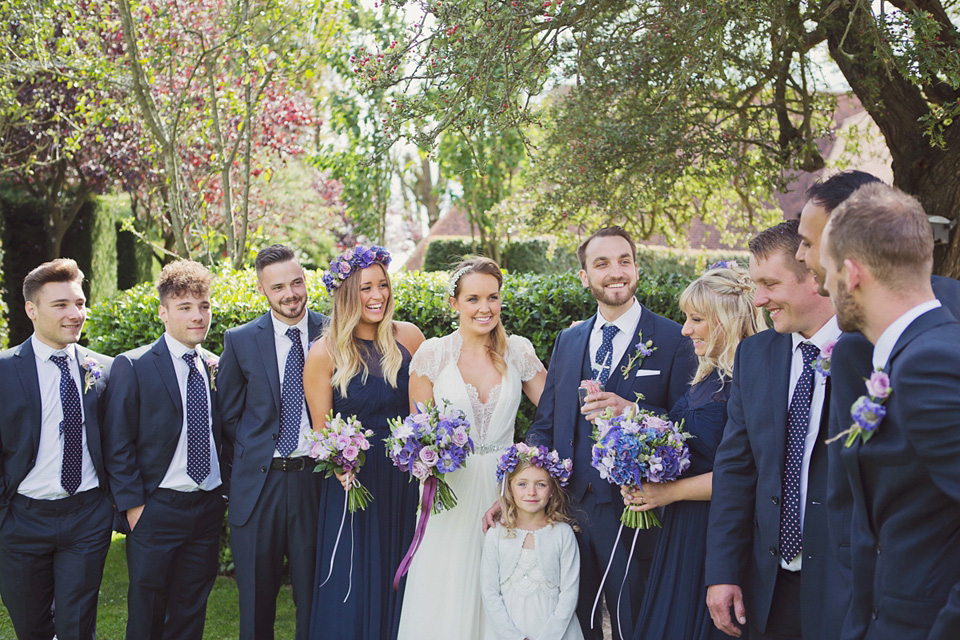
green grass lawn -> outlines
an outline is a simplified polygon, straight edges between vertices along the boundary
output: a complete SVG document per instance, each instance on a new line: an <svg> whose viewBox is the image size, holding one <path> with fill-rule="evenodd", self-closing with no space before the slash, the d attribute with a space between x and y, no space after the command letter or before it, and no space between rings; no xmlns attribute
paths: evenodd
<svg viewBox="0 0 960 640"><path fill-rule="evenodd" d="M128 584L123 536L115 535L107 559L100 593L97 632L98 640L123 640L127 615L126 606L126 596ZM236 582L230 577L218 577L208 601L204 640L235 640L238 636L238 600ZM290 587L286 586L281 589L277 603L277 619L275 633L277 639L293 638L295 631L295 614ZM5 608L0 607L0 640L15 640L13 629Z"/></svg>

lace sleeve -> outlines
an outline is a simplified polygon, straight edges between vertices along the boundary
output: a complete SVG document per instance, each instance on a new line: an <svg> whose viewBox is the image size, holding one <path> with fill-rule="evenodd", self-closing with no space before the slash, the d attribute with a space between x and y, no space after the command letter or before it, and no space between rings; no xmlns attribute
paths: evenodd
<svg viewBox="0 0 960 640"><path fill-rule="evenodd" d="M417 350L411 360L409 367L409 371L411 375L417 375L427 377L431 382L435 382L441 369L442 351L439 338L432 338L425 341Z"/></svg>
<svg viewBox="0 0 960 640"><path fill-rule="evenodd" d="M521 336L513 335L508 338L508 360L516 368L519 373L521 381L526 382L536 376L540 371L544 370L544 366L537 356L532 344L529 340Z"/></svg>

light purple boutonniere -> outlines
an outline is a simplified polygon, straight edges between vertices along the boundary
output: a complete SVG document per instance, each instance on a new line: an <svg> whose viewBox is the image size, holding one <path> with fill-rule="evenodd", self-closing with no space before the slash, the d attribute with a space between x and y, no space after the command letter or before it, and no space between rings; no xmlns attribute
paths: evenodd
<svg viewBox="0 0 960 640"><path fill-rule="evenodd" d="M892 392L889 376L882 371L876 369L866 381L866 394L859 397L851 407L850 412L854 422L849 429L828 440L829 443L843 436L847 436L844 447L851 447L859 436L862 443L866 443L875 433L880 423L885 416L887 411L883 404Z"/></svg>
<svg viewBox="0 0 960 640"><path fill-rule="evenodd" d="M642 335L642 331L638 333L639 342L635 346L635 351L630 357L626 365L620 369L626 381L629 377L629 373L635 366L639 368L642 364L644 359L652 354L657 349L652 340L643 341Z"/></svg>
<svg viewBox="0 0 960 640"><path fill-rule="evenodd" d="M215 391L217 390L216 383L216 376L218 371L219 361L219 357L209 353L204 360L209 373L210 379L211 390Z"/></svg>
<svg viewBox="0 0 960 640"><path fill-rule="evenodd" d="M84 393L88 392L95 385L97 380L101 378L103 370L103 366L95 359L91 357L86 357L83 361L81 365L86 372L84 376Z"/></svg>
<svg viewBox="0 0 960 640"><path fill-rule="evenodd" d="M825 378L829 377L831 372L831 365L832 353L837 341L835 340L825 344L818 358L810 365Z"/></svg>

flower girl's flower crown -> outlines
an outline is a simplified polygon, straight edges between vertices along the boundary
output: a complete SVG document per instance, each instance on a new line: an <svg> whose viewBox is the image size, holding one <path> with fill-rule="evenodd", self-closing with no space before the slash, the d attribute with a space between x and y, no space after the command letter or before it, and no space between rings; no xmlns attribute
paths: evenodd
<svg viewBox="0 0 960 640"><path fill-rule="evenodd" d="M357 271L367 268L376 263L382 265L385 269L389 266L391 259L390 253L383 246L374 245L368 248L361 245L357 245L346 251L330 263L328 271L323 275L322 280L329 296L333 294L341 285L344 280Z"/></svg>
<svg viewBox="0 0 960 640"><path fill-rule="evenodd" d="M500 460L497 467L497 479L504 489L507 474L513 471L522 461L544 469L551 476L557 479L561 486L565 487L569 481L572 470L572 459L560 459L556 450L549 451L546 447L529 446L524 443L518 443L508 448Z"/></svg>

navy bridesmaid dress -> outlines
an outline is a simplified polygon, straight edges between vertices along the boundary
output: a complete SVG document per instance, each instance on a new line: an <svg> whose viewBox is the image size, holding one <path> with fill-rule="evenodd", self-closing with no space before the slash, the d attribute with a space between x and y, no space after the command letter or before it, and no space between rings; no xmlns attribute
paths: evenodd
<svg viewBox="0 0 960 640"><path fill-rule="evenodd" d="M658 537L648 581L633 640L728 640L729 636L716 629L710 617L706 602L706 588L704 571L709 501L681 501L665 506L662 520L663 528ZM727 402L732 384L728 379L723 385L718 373L714 372L689 389L668 414L672 421L684 420L684 430L696 437L687 440L692 462L683 477L690 477L712 471L714 458L722 436L727 416Z"/></svg>
<svg viewBox="0 0 960 640"><path fill-rule="evenodd" d="M345 417L356 415L364 427L375 431L365 461L357 476L374 497L368 508L353 515L352 578L350 573L351 557L351 516L348 510L334 561L333 574L323 587L319 586L327 577L344 507L345 491L333 476L324 482L320 500L316 576L309 638L313 640L334 638L348 640L396 638L404 580L396 593L392 588L393 576L412 539L419 496L417 483L408 482L408 476L395 467L385 453L384 439L389 436L388 419L409 414L408 386L410 353L400 344L403 362L395 389L384 380L372 341L360 341L369 372L365 385L360 374L350 380L346 398L334 389L333 411Z"/></svg>

